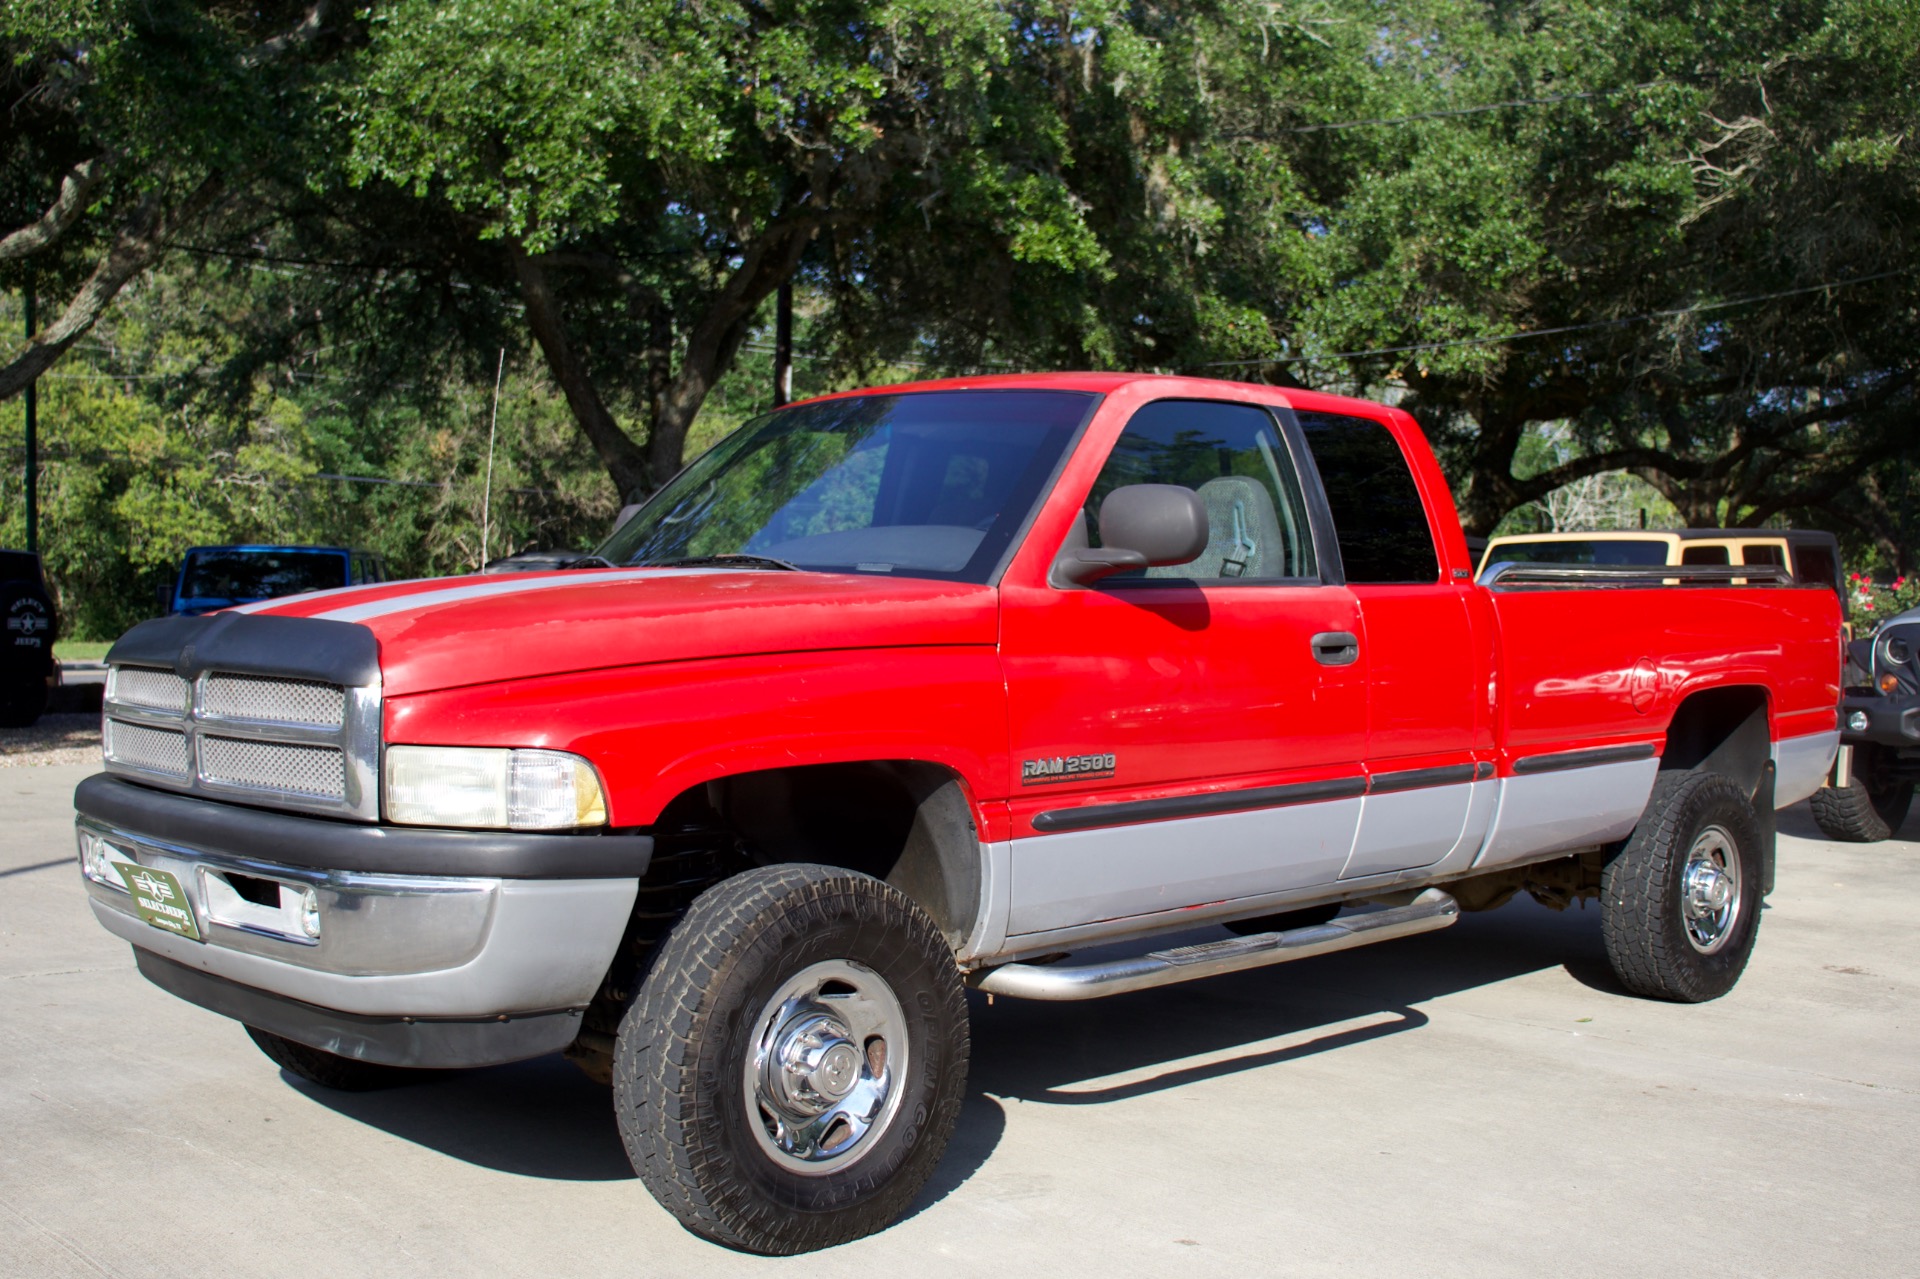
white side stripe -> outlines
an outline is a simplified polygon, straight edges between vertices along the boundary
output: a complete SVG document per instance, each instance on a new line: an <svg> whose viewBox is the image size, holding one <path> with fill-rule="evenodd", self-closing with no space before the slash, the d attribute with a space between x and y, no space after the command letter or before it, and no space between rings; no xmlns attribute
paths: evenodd
<svg viewBox="0 0 1920 1279"><path fill-rule="evenodd" d="M261 599L227 609L222 611L239 614L256 612L277 607L292 601L301 600L320 595L344 595L348 593L363 593L369 590L415 584L437 580L433 578L401 579L375 583L363 583Z"/></svg>
<svg viewBox="0 0 1920 1279"><path fill-rule="evenodd" d="M550 589L642 580L651 580L729 571L725 569L670 569L654 568L611 573L603 572L589 574L574 572L561 576L533 581L506 579L464 585L394 597L334 610L316 615L319 619L347 622L359 622L388 615L492 596L535 592Z"/></svg>

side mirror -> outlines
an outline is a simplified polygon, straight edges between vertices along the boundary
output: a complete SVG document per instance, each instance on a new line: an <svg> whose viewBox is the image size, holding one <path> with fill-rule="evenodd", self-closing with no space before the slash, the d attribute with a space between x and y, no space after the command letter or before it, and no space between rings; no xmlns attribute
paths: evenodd
<svg viewBox="0 0 1920 1279"><path fill-rule="evenodd" d="M1209 522L1204 502L1196 492L1180 485L1142 484L1118 487L1103 500L1098 518L1103 548L1089 549L1082 519L1063 546L1049 574L1055 586L1085 586L1113 574L1153 566L1185 563L1199 557L1209 542Z"/></svg>

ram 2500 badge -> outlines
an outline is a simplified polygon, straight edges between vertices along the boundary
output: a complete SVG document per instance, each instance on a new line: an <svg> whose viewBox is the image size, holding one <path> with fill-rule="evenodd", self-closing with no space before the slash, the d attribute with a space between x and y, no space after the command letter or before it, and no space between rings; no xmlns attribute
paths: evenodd
<svg viewBox="0 0 1920 1279"><path fill-rule="evenodd" d="M1433 929L1523 891L1554 905L1598 897L1608 953L1623 984L1651 998L1704 1001L1729 991L1748 962L1773 870L1772 812L1818 787L1834 759L1841 653L1836 595L1748 567L1670 579L1660 569L1509 566L1478 583L1443 479L1415 424L1398 410L1328 395L1207 381L1103 374L974 379L851 393L791 406L749 424L685 470L598 549L606 568L360 587L139 625L109 653L104 772L77 790L79 856L94 913L163 989L240 1021L274 1063L315 1084L348 1089L563 1050L610 1082L621 1135L644 1184L692 1231L754 1252L802 1252L883 1228L906 1208L940 1157L961 1106L969 1052L967 992L1079 1000L1268 965ZM1132 942L1131 958L1092 961L1073 952Z"/></svg>

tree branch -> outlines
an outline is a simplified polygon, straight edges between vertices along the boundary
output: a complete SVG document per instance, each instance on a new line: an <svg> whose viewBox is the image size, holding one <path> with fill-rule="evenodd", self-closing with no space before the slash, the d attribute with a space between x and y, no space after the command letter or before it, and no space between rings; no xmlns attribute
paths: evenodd
<svg viewBox="0 0 1920 1279"><path fill-rule="evenodd" d="M97 156L81 162L63 178L57 198L40 218L0 239L0 261L12 261L31 255L57 242L84 211L88 197L104 180L110 170L109 157Z"/></svg>
<svg viewBox="0 0 1920 1279"><path fill-rule="evenodd" d="M508 249L526 309L527 322L575 418L597 452L624 501L632 500L635 494L652 492L647 453L626 434L608 410L587 368L575 352L544 269L517 241L508 241Z"/></svg>
<svg viewBox="0 0 1920 1279"><path fill-rule="evenodd" d="M717 295L689 331L680 370L659 398L648 442L651 488L663 483L680 469L686 434L709 392L729 365L760 305L793 275L814 235L829 218L811 211L805 215L773 222L743 253L741 265L731 273Z"/></svg>
<svg viewBox="0 0 1920 1279"><path fill-rule="evenodd" d="M224 194L226 187L222 175L210 175L170 213L154 195L146 198L122 227L101 262L51 326L32 336L26 349L0 370L0 401L11 399L22 391L91 328L124 285L163 255L170 235L181 225L199 218Z"/></svg>
<svg viewBox="0 0 1920 1279"><path fill-rule="evenodd" d="M324 28L334 7L334 0L315 0L300 23L292 29L255 45L240 57L241 66L251 68L272 62L292 51L312 43Z"/></svg>

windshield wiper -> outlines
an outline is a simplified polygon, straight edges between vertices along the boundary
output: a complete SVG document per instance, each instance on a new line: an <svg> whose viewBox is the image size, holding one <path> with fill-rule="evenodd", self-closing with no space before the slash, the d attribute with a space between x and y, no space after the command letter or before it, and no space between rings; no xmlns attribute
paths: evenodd
<svg viewBox="0 0 1920 1279"><path fill-rule="evenodd" d="M666 558L644 561L640 567L673 567L734 566L746 568L767 568L794 571L805 571L795 564L788 561L768 556L748 553L727 553L723 554Z"/></svg>
<svg viewBox="0 0 1920 1279"><path fill-rule="evenodd" d="M618 566L606 558L593 554L587 554L569 561L564 567L569 569L586 568L614 568Z"/></svg>

